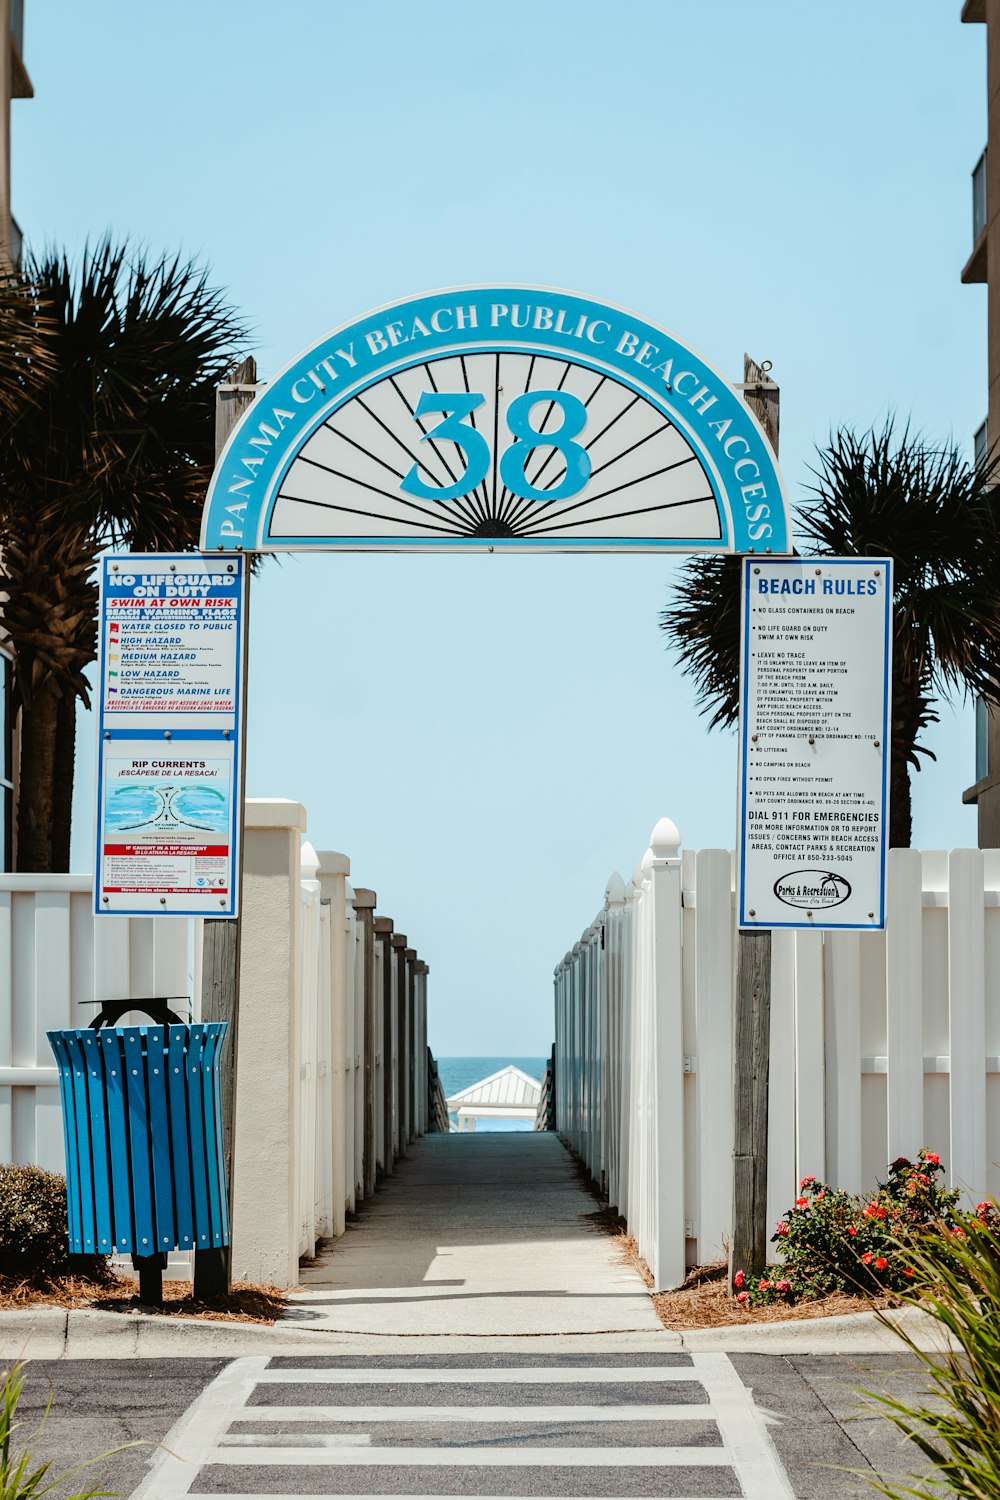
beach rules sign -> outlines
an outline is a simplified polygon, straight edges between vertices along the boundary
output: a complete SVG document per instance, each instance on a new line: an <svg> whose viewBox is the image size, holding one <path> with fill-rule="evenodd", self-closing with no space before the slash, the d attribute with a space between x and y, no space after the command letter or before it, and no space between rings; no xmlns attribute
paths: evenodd
<svg viewBox="0 0 1000 1500"><path fill-rule="evenodd" d="M743 559L739 838L739 927L878 930L885 922L890 707L892 564L887 558L747 559Z"/></svg>

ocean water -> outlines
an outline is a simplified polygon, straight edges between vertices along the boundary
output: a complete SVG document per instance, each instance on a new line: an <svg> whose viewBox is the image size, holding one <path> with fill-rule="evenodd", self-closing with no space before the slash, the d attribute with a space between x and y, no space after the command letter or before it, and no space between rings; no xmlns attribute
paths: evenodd
<svg viewBox="0 0 1000 1500"><path fill-rule="evenodd" d="M540 1081L543 1075L546 1059L542 1057L497 1056L493 1057L436 1057L443 1090L446 1098L512 1064L529 1076ZM532 1122L523 1120L496 1120L477 1120L476 1133L491 1131L529 1130L533 1128Z"/></svg>

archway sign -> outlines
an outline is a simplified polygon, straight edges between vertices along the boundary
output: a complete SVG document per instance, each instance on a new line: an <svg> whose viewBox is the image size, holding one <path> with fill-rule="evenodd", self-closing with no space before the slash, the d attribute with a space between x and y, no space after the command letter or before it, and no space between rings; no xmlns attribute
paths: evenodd
<svg viewBox="0 0 1000 1500"><path fill-rule="evenodd" d="M522 287L476 287L434 292L392 304L334 331L295 359L249 406L220 457L206 500L202 550L579 551L790 552L788 505L774 454L753 413L723 376L674 335L616 307L564 292Z"/></svg>

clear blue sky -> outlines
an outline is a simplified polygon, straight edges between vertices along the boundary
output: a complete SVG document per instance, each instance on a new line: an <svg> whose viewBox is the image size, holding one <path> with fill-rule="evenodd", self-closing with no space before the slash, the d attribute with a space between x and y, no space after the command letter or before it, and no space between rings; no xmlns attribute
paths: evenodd
<svg viewBox="0 0 1000 1500"><path fill-rule="evenodd" d="M781 461L794 498L830 425L879 423L891 407L932 436L968 444L986 409L985 290L958 283L971 243L970 171L985 141L985 27L960 25L958 0L850 0L831 6L722 0L709 8L660 0L505 0L505 4L403 0L143 4L130 0L28 0L25 51L37 98L14 105L13 208L29 239L74 247L107 229L205 258L253 325L261 376L270 375L324 331L383 302L435 287L506 280L572 288L632 308L678 333L739 380L744 350L771 360L782 389ZM656 630L673 569L660 558L399 558L332 555L269 563L254 590L248 792L302 800L316 847L338 848L431 965L432 1045L441 1054L539 1053L549 1045L552 967L597 912L612 868L628 876L660 814L673 816L689 848L733 843L736 761L733 737L708 733ZM971 714L947 709L931 743L940 760L916 779L916 841L934 847L976 842L974 817L959 801L974 774ZM76 867L89 869L93 727L82 725Z"/></svg>

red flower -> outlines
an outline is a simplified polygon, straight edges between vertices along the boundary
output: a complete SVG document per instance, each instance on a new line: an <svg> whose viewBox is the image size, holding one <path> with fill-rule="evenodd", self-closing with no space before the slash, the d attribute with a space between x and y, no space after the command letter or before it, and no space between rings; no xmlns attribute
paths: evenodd
<svg viewBox="0 0 1000 1500"><path fill-rule="evenodd" d="M799 1197L795 1203L795 1208L803 1208L808 1206L809 1200L807 1197Z"/></svg>
<svg viewBox="0 0 1000 1500"><path fill-rule="evenodd" d="M953 1227L951 1231L954 1237L966 1238L965 1231L960 1227Z"/></svg>
<svg viewBox="0 0 1000 1500"><path fill-rule="evenodd" d="M989 1216L993 1208L993 1204L989 1201L983 1201L978 1204L976 1210L977 1216L981 1218L985 1218Z"/></svg>
<svg viewBox="0 0 1000 1500"><path fill-rule="evenodd" d="M825 1196L825 1191L821 1190L820 1192L816 1194L816 1201L817 1203L822 1200Z"/></svg>
<svg viewBox="0 0 1000 1500"><path fill-rule="evenodd" d="M749 1295L745 1290L737 1294L736 1300L738 1304L743 1305L749 1301Z"/></svg>
<svg viewBox="0 0 1000 1500"><path fill-rule="evenodd" d="M808 1175L802 1178L799 1185L800 1189L804 1188L808 1185L816 1181L815 1175Z"/></svg>
<svg viewBox="0 0 1000 1500"><path fill-rule="evenodd" d="M877 1211L876 1205L872 1202L869 1202L865 1207L863 1211L865 1217L870 1218L874 1217Z"/></svg>
<svg viewBox="0 0 1000 1500"><path fill-rule="evenodd" d="M741 1269L735 1273L734 1280L734 1284L737 1289L743 1287L745 1279L745 1272Z"/></svg>
<svg viewBox="0 0 1000 1500"><path fill-rule="evenodd" d="M903 1269L903 1274L906 1278L911 1279L916 1275L912 1267L907 1267Z"/></svg>
<svg viewBox="0 0 1000 1500"><path fill-rule="evenodd" d="M782 1279L776 1283L776 1290L786 1294L791 1292L791 1282L787 1279Z"/></svg>
<svg viewBox="0 0 1000 1500"><path fill-rule="evenodd" d="M925 1161L934 1165L940 1165L940 1157L937 1153L929 1152L925 1152Z"/></svg>
<svg viewBox="0 0 1000 1500"><path fill-rule="evenodd" d="M887 1265L887 1260L883 1257L878 1257L874 1262L876 1270L882 1271L886 1269Z"/></svg>
<svg viewBox="0 0 1000 1500"><path fill-rule="evenodd" d="M758 1290L761 1291L771 1288L771 1282L763 1278L758 1281Z"/></svg>
<svg viewBox="0 0 1000 1500"><path fill-rule="evenodd" d="M858 1232L857 1228L853 1226L848 1226L847 1232L850 1237L856 1237Z"/></svg>
<svg viewBox="0 0 1000 1500"><path fill-rule="evenodd" d="M885 1219L886 1215L885 1207L879 1206L875 1210L875 1216L881 1219Z"/></svg>
<svg viewBox="0 0 1000 1500"><path fill-rule="evenodd" d="M782 1221L777 1226L776 1234L783 1236L788 1234L788 1226L786 1222Z"/></svg>
<svg viewBox="0 0 1000 1500"><path fill-rule="evenodd" d="M865 1265L870 1265L874 1258L873 1252L870 1251L863 1254L862 1261Z"/></svg>

